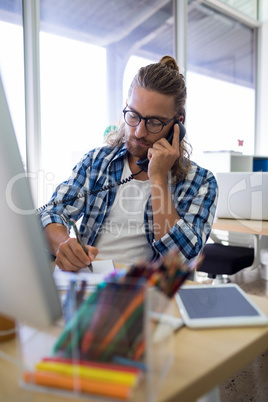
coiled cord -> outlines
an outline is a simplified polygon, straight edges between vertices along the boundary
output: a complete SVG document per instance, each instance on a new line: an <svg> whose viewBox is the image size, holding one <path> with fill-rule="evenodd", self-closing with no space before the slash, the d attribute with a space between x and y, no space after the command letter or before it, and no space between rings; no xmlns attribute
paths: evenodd
<svg viewBox="0 0 268 402"><path fill-rule="evenodd" d="M140 174L143 170L142 169L135 174L131 174L128 178L123 179L120 181L113 184L107 185L102 186L101 188L97 190L93 190L88 193L88 195L96 194L103 191L109 190L117 186L123 185L124 184L133 180L136 175ZM74 199L78 199L86 197L85 196L85 194L80 194L71 197L67 197L62 203L62 200L55 201L49 202L40 207L36 209L36 213L40 212L49 206L54 206L60 204L64 204L69 202Z"/></svg>

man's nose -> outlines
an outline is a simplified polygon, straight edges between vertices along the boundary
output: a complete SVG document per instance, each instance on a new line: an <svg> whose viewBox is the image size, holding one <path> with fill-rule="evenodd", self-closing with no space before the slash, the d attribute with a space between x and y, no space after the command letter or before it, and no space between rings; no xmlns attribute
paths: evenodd
<svg viewBox="0 0 268 402"><path fill-rule="evenodd" d="M142 119L138 126L136 126L135 135L138 138L142 138L148 135L148 131L146 127L144 119L143 121Z"/></svg>

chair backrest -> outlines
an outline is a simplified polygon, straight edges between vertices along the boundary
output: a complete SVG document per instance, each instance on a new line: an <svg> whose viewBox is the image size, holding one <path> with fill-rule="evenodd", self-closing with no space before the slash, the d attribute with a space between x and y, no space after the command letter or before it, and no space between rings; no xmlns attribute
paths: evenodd
<svg viewBox="0 0 268 402"><path fill-rule="evenodd" d="M231 232L220 230L213 230L211 234L211 236L212 240L216 243L221 243L227 245L239 246L244 247L250 247L250 248L254 247L255 243L254 239L254 235L245 233L241 233Z"/></svg>

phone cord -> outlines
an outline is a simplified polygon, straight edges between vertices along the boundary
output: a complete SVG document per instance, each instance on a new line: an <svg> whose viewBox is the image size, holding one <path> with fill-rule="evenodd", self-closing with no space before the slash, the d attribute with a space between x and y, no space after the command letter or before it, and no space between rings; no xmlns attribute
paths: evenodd
<svg viewBox="0 0 268 402"><path fill-rule="evenodd" d="M97 190L93 190L88 193L88 195L96 194L103 191L109 190L117 186L124 184L133 180L136 175L140 174L143 170L142 169L135 174L131 174L128 178L123 179L120 181L113 184L107 185L102 186L101 188ZM38 213L45 209L45 208L49 206L61 204L61 203L65 204L72 200L73 199L79 199L85 197L85 194L78 194L77 196L73 197L69 197L64 200L64 203L61 200L49 202L40 207L35 210L37 214Z"/></svg>

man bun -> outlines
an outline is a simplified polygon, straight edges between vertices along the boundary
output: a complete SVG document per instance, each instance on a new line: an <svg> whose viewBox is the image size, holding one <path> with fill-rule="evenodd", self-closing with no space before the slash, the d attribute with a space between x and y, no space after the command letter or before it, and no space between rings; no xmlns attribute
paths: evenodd
<svg viewBox="0 0 268 402"><path fill-rule="evenodd" d="M179 71L179 68L176 61L172 56L166 55L162 57L159 62L174 70Z"/></svg>

